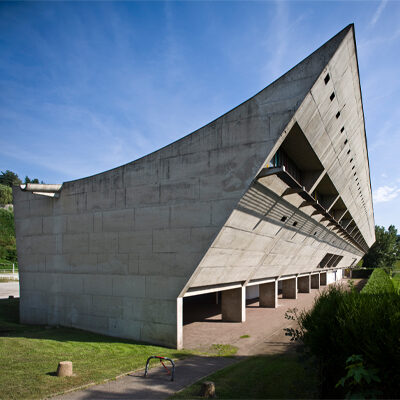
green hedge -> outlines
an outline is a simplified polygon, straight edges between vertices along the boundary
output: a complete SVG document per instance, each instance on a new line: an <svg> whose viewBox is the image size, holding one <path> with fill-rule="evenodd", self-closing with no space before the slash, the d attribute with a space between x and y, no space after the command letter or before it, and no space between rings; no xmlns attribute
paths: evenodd
<svg viewBox="0 0 400 400"><path fill-rule="evenodd" d="M362 293L367 294L371 294L390 293L394 292L394 288L392 280L386 271L380 268L376 268L373 272L368 281L365 287L363 288Z"/></svg>
<svg viewBox="0 0 400 400"><path fill-rule="evenodd" d="M306 347L319 361L322 385L321 397L344 397L346 393L346 388L335 388L336 383L346 374L345 366L347 358L354 354L361 355L367 368L377 368L377 373L382 382L376 389L382 391L381 396L385 398L398 398L400 390L400 296L393 292L386 292L386 282L383 287L383 293L377 294L371 294L367 292L360 293L354 290L349 291L339 287L331 287L322 293L315 303L313 309L300 314L299 321L302 332L301 337Z"/></svg>

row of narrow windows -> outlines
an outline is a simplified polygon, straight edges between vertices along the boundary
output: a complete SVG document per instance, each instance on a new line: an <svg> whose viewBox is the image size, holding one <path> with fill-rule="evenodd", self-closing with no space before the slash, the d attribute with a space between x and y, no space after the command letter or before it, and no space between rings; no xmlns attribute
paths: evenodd
<svg viewBox="0 0 400 400"><path fill-rule="evenodd" d="M358 182L357 187L358 185L359 196L361 197L361 201L363 205L365 215L366 213L367 215L366 211L365 202L363 198L363 196L361 192L361 189ZM324 80L326 86L329 81L330 81L330 77L329 72L325 77ZM330 99L332 102L335 97L335 93L333 91L332 94L330 95ZM338 111L336 115L336 119L337 119L341 116L340 111ZM340 131L342 134L344 131L344 126L343 126ZM344 143L346 145L348 142L347 138ZM352 163L353 159L352 157L350 160L350 163ZM350 152L350 148L347 153L349 155L351 151ZM354 176L356 176L356 172L355 171ZM352 170L354 169L354 166L353 165Z"/></svg>

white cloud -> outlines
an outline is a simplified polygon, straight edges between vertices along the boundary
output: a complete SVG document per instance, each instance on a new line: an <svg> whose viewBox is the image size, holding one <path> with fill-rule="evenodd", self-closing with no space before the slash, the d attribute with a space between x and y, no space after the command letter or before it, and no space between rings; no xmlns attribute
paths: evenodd
<svg viewBox="0 0 400 400"><path fill-rule="evenodd" d="M388 202L396 198L400 193L400 189L396 186L382 186L380 187L374 191L373 196L374 202L377 203Z"/></svg>
<svg viewBox="0 0 400 400"><path fill-rule="evenodd" d="M374 26L380 17L381 14L387 3L387 0L382 0L379 5L377 9L374 14L370 23L370 26Z"/></svg>

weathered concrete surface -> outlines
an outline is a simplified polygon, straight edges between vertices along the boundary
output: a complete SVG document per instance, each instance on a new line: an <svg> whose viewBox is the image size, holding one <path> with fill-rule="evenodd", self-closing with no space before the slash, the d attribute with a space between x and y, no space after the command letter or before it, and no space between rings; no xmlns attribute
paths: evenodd
<svg viewBox="0 0 400 400"><path fill-rule="evenodd" d="M264 307L275 308L278 306L278 283L276 280L273 282L265 283L260 285L259 288L259 303L260 307Z"/></svg>
<svg viewBox="0 0 400 400"><path fill-rule="evenodd" d="M229 284L245 285L255 280L320 271L320 262L329 254L329 263L339 263L335 267L342 268L355 264L374 240L374 226L364 125L353 27L349 26L278 80L244 103L190 135L139 160L97 175L63 184L58 198L49 198L14 188L15 219L21 286L21 321L25 323L56 324L81 328L106 334L179 347L182 315L179 299L190 291ZM259 172L266 167L282 145L294 160L308 189L321 192L320 204L333 215L341 215L341 223L357 234L358 245L322 213L309 204L286 182L277 175L257 178Z"/></svg>

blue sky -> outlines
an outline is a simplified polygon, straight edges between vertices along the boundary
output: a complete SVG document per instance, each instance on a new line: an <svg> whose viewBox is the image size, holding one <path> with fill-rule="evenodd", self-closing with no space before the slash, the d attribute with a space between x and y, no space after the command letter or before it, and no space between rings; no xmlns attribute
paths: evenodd
<svg viewBox="0 0 400 400"><path fill-rule="evenodd" d="M244 101L290 69L349 23L355 23L374 199L375 222L386 227L391 223L400 228L400 95L400 2L394 1L307 1L281 1L147 2L0 2L0 170L13 169L22 179L26 175L51 183L58 183L94 174L124 164L159 148L197 129Z"/></svg>

